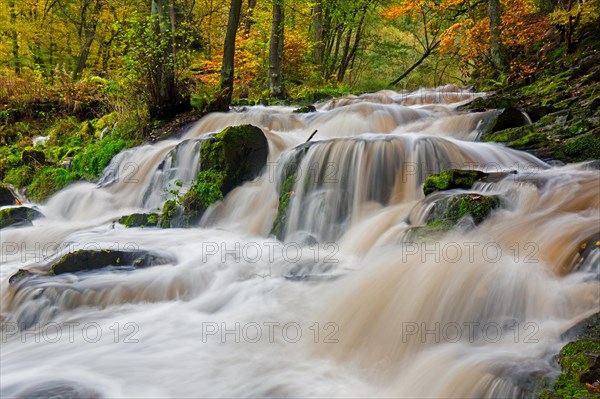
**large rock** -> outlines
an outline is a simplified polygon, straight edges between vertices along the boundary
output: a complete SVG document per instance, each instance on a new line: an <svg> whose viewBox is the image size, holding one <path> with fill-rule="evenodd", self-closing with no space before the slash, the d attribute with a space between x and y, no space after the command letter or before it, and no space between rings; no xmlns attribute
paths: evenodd
<svg viewBox="0 0 600 399"><path fill-rule="evenodd" d="M87 387L74 383L71 381L49 381L32 386L25 389L16 395L16 399L45 399L49 398L58 399L99 399L103 397L101 394Z"/></svg>
<svg viewBox="0 0 600 399"><path fill-rule="evenodd" d="M260 173L266 164L269 150L267 139L261 129L252 125L230 126L203 143L201 149L201 170L213 169L217 172L224 173L221 189L223 197L234 188L255 177Z"/></svg>
<svg viewBox="0 0 600 399"><path fill-rule="evenodd" d="M600 312L599 312L581 321L566 331L561 337L564 340L574 341L575 340L595 340L600 341Z"/></svg>
<svg viewBox="0 0 600 399"><path fill-rule="evenodd" d="M156 213L134 213L134 214L123 216L119 219L119 223L127 227L153 227L158 225L160 216Z"/></svg>
<svg viewBox="0 0 600 399"><path fill-rule="evenodd" d="M506 129L522 127L530 124L528 117L521 111L515 108L506 108L492 111L489 116L484 122L479 129L482 137L485 141L485 137L496 132L502 131Z"/></svg>
<svg viewBox="0 0 600 399"><path fill-rule="evenodd" d="M13 192L9 187L2 185L0 185L0 206L5 206L16 205L17 203L17 199Z"/></svg>
<svg viewBox="0 0 600 399"><path fill-rule="evenodd" d="M172 260L156 255L144 250L130 251L110 250L107 249L103 250L80 250L66 254L51 266L50 273L55 275L100 269L109 266L126 266L138 268L171 263Z"/></svg>
<svg viewBox="0 0 600 399"><path fill-rule="evenodd" d="M473 193L466 193L442 197L436 200L430 209L424 225L410 229L407 237L411 240L422 240L435 239L456 227L460 227L464 229L469 229L483 222L492 212L492 211L500 206L500 199L496 196L489 196Z"/></svg>
<svg viewBox="0 0 600 399"><path fill-rule="evenodd" d="M479 181L488 175L487 173L476 170L467 170L451 169L427 177L423 186L423 191L426 196L436 191L448 190L457 188L462 189L468 189L472 187L475 182Z"/></svg>
<svg viewBox="0 0 600 399"><path fill-rule="evenodd" d="M164 209L160 224L164 227L181 227L195 224L210 205L222 199L233 189L258 176L266 165L269 150L267 139L261 129L252 125L230 126L201 144L201 170L197 176L196 181L183 198L181 202L182 212L170 209L171 217L166 218Z"/></svg>
<svg viewBox="0 0 600 399"><path fill-rule="evenodd" d="M0 229L7 227L17 227L28 226L32 225L32 220L43 216L40 212L32 208L21 206L19 207L14 207L10 208L0 209Z"/></svg>

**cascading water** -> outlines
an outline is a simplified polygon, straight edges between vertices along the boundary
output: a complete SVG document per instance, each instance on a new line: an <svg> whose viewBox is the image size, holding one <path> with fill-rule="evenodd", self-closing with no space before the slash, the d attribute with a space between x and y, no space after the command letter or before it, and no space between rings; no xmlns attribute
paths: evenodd
<svg viewBox="0 0 600 399"><path fill-rule="evenodd" d="M553 167L528 154L493 144L475 142L478 126L490 114L457 112L455 106L478 95L452 87L408 93L383 92L362 96L350 96L320 104L314 114L295 114L287 107L255 107L206 116L180 138L127 150L114 158L97 185L83 182L67 187L39 207L46 217L35 221L31 227L2 229L1 308L2 334L1 397L43 397L52 393L64 397L332 397L522 397L531 394L527 384L534 376L555 374L552 358L562 345L561 333L599 307L599 250L582 259L577 253L580 243L599 233L598 170L582 164ZM208 210L198 226L186 229L126 228L113 221L123 214L157 210L175 188L187 189L198 172L200 143L212 133L244 122L261 127L269 140L269 160L263 175L235 189ZM504 173L494 182L476 184L470 192L500 196L503 205L479 225L456 228L435 241L413 241L409 232L423 223L433 200L446 193L424 197L420 187L427 176L450 167ZM81 248L146 249L164 256L164 264L136 270L103 269L91 272L41 277L33 285L9 286L8 280L18 269L43 267L44 263ZM278 205L278 190L291 173L296 175L282 242L270 235ZM315 129L315 139L305 143Z"/></svg>

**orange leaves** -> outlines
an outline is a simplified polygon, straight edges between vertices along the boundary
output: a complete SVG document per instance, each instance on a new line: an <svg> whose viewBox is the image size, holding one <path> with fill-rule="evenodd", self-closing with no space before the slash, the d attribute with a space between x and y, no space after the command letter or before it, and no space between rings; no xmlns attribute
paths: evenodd
<svg viewBox="0 0 600 399"><path fill-rule="evenodd" d="M548 28L548 22L546 17L538 12L537 7L533 1L511 0L503 0L505 11L502 15L502 40L505 45L510 47L519 46L524 46L526 51L529 45L541 39Z"/></svg>

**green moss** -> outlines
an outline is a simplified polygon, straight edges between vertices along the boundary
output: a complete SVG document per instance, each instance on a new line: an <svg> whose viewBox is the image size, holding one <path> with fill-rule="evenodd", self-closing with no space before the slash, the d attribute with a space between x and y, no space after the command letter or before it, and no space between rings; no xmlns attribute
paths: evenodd
<svg viewBox="0 0 600 399"><path fill-rule="evenodd" d="M480 97L476 98L471 102L460 109L468 110L491 109L503 109L516 107L519 101L519 98L511 96L503 95L496 95L488 97Z"/></svg>
<svg viewBox="0 0 600 399"><path fill-rule="evenodd" d="M160 219L159 224L161 228L170 228L172 219L173 219L177 212L177 202L174 200L169 200L164 203Z"/></svg>
<svg viewBox="0 0 600 399"><path fill-rule="evenodd" d="M591 391L585 387L586 373L590 373L591 367L599 367L594 362L600 355L600 341L580 340L571 342L564 346L561 351L559 363L561 368L561 373L555 382L551 390L545 390L540 393L539 398L544 399L591 398L600 398L600 393Z"/></svg>
<svg viewBox="0 0 600 399"><path fill-rule="evenodd" d="M211 169L200 171L197 176L195 183L185 195L183 201L184 209L195 209L199 205L207 209L213 203L223 199L222 187L223 187L225 177L225 173L217 171L215 168L211 168Z"/></svg>
<svg viewBox="0 0 600 399"><path fill-rule="evenodd" d="M437 201L432 209L428 218L428 224L435 223L440 223L440 221L448 221L457 222L468 214L472 217L475 224L479 224L490 214L493 209L497 208L500 204L499 198L495 196L488 196L470 193L468 194L460 194L451 196Z"/></svg>
<svg viewBox="0 0 600 399"><path fill-rule="evenodd" d="M495 142L508 143L513 142L522 138L530 134L537 132L537 128L533 125L528 125L520 127L505 129L497 132L489 133L482 135L481 139L485 142Z"/></svg>
<svg viewBox="0 0 600 399"><path fill-rule="evenodd" d="M41 201L51 195L63 188L70 183L78 179L77 174L71 172L61 168L49 167L45 167L37 170L32 182L27 188L27 195L31 198L37 201Z"/></svg>
<svg viewBox="0 0 600 399"><path fill-rule="evenodd" d="M97 179L113 157L123 149L135 143L120 138L114 139L111 137L105 137L104 139L89 145L83 153L79 153L72 159L72 171L77 174L88 180L93 180Z"/></svg>
<svg viewBox="0 0 600 399"><path fill-rule="evenodd" d="M10 226L15 226L30 225L32 220L42 216L41 213L33 209L26 207L16 207L12 208L8 208L0 209L0 229Z"/></svg>
<svg viewBox="0 0 600 399"><path fill-rule="evenodd" d="M298 108L293 111L293 113L309 113L316 112L316 108L312 105L305 105L303 106Z"/></svg>
<svg viewBox="0 0 600 399"><path fill-rule="evenodd" d="M147 214L143 213L137 213L133 214L124 216L119 219L119 223L127 227L140 227L155 226L158 224L159 218L158 214L154 213Z"/></svg>
<svg viewBox="0 0 600 399"><path fill-rule="evenodd" d="M600 159L600 131L596 131L571 139L558 147L556 154L556 158L566 162L577 162L589 160Z"/></svg>
<svg viewBox="0 0 600 399"><path fill-rule="evenodd" d="M223 184L221 190L224 196L234 188L257 175L264 166L268 155L268 143L261 129L252 125L230 126L209 139L203 142L201 148L201 170L213 169L217 172L224 173Z"/></svg>
<svg viewBox="0 0 600 399"><path fill-rule="evenodd" d="M440 172L439 174L432 175L426 178L423 187L423 191L426 196L436 191L448 190L457 188L466 189L471 188L473 184L487 175L486 173L475 170L463 170L453 169Z"/></svg>
<svg viewBox="0 0 600 399"><path fill-rule="evenodd" d="M29 185L32 181L34 174L34 170L31 166L27 165L23 165L9 170L4 178L4 182L12 185L15 187L25 187Z"/></svg>
<svg viewBox="0 0 600 399"><path fill-rule="evenodd" d="M274 235L278 238L282 240L285 228L287 216L287 212L290 199L293 194L293 189L296 182L297 175L296 171L285 179L280 189L279 194L279 202L277 215L270 233Z"/></svg>

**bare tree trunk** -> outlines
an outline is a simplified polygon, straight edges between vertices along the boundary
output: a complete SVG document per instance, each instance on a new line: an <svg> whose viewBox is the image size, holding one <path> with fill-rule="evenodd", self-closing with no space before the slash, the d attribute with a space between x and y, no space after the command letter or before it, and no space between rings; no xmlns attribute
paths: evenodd
<svg viewBox="0 0 600 399"><path fill-rule="evenodd" d="M501 23L502 25L501 17L500 0L489 0L488 5L488 13L490 20L490 56L495 68L499 70L506 70L507 64L505 50L501 40Z"/></svg>
<svg viewBox="0 0 600 399"><path fill-rule="evenodd" d="M248 9L246 15L244 19L244 33L246 37L250 34L251 26L253 22L253 13L254 9L256 6L257 0L248 0Z"/></svg>
<svg viewBox="0 0 600 399"><path fill-rule="evenodd" d="M234 66L235 44L236 35L240 19L242 0L231 0L231 3L227 28L223 51L223 58L219 91L216 101L211 105L210 109L216 111L225 111L229 110L233 93L234 73Z"/></svg>
<svg viewBox="0 0 600 399"><path fill-rule="evenodd" d="M271 95L276 98L280 98L284 95L284 91L281 73L282 62L283 58L284 24L284 0L273 0L273 12L272 27L269 48L269 83Z"/></svg>
<svg viewBox="0 0 600 399"><path fill-rule="evenodd" d="M315 63L320 64L323 62L324 54L324 39L322 7L322 0L316 0L315 4L313 7L313 40L314 44L313 53L313 59Z"/></svg>
<svg viewBox="0 0 600 399"><path fill-rule="evenodd" d="M96 30L100 12L103 6L102 0L97 0L95 6L93 13L89 17L89 23L82 19L82 27L85 32L85 39L82 45L80 50L80 54L77 66L73 73L73 80L77 80L85 67L90 52L91 46L96 34Z"/></svg>

